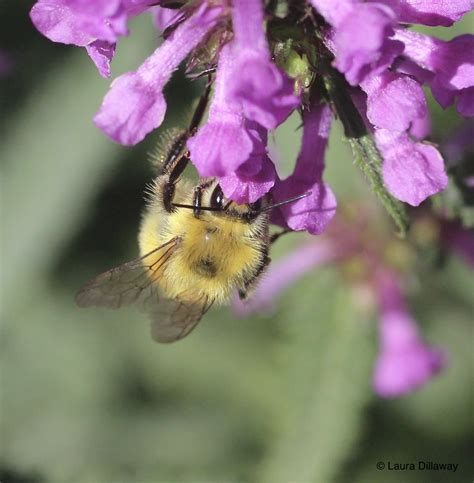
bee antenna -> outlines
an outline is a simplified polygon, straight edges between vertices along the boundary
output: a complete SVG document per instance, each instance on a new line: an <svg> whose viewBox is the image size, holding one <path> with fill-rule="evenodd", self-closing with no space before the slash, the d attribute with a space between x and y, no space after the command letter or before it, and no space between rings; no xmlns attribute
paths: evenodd
<svg viewBox="0 0 474 483"><path fill-rule="evenodd" d="M190 205L176 203L172 203L172 206L179 208L181 208L192 209L193 211L197 207ZM199 210L212 211L222 211L222 208L214 207L205 207L201 206L200 205Z"/></svg>
<svg viewBox="0 0 474 483"><path fill-rule="evenodd" d="M311 195L313 193L310 191L297 196L296 196L280 202L269 205L260 210L260 213L268 211L274 208L294 202Z"/></svg>

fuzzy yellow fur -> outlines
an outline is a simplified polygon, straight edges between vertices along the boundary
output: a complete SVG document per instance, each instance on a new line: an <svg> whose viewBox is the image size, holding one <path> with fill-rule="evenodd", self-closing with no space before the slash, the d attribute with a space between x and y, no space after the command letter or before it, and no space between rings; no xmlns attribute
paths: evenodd
<svg viewBox="0 0 474 483"><path fill-rule="evenodd" d="M161 182L159 178L151 193L151 202L143 217L139 235L140 254L143 256L177 236L180 240L175 247L166 246L146 259L147 265L156 262L157 267L161 265L159 271L151 274L167 297L178 298L191 302L206 299L218 303L226 302L234 289L244 287L244 283L257 269L261 256L258 246L265 242L258 235L264 232L262 221L249 224L221 213L202 212L200 218L196 218L191 209L181 208L170 214L164 210L160 197L162 192ZM179 181L174 201L178 203L192 204L192 187L183 181ZM215 262L216 272L211 276L199 272L196 267L202 259L211 259ZM165 255L167 249L171 250Z"/></svg>

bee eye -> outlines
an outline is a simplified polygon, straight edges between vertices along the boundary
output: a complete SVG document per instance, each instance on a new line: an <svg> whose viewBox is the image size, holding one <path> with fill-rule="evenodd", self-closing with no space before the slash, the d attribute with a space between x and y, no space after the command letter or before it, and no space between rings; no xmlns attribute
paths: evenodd
<svg viewBox="0 0 474 483"><path fill-rule="evenodd" d="M212 194L211 197L210 203L212 208L221 208L223 207L224 199L224 195L219 185L217 185Z"/></svg>

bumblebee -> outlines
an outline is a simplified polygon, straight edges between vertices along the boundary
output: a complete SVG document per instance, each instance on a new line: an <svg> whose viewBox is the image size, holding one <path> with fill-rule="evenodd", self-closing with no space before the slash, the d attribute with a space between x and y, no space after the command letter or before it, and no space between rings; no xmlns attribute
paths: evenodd
<svg viewBox="0 0 474 483"><path fill-rule="evenodd" d="M160 161L160 171L149 188L148 201L142 220L138 238L141 257L102 273L87 283L76 295L76 303L81 307L94 306L116 308L136 304L149 314L151 321L151 335L157 342L173 342L189 334L212 305L225 303L236 289L244 300L269 263L269 245L276 237L269 236L269 215L272 208L299 198L272 205L268 196L251 204L239 205L224 196L216 178L202 178L195 187L181 176L190 161L186 141L200 123L207 100L205 95L200 102L188 131L176 136L169 146L167 153Z"/></svg>

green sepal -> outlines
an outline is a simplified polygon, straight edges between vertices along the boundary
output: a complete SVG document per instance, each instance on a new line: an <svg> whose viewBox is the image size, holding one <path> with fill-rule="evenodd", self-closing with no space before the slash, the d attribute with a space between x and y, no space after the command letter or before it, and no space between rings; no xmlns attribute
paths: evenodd
<svg viewBox="0 0 474 483"><path fill-rule="evenodd" d="M276 64L291 78L295 80L295 92L300 93L309 88L312 82L313 76L314 75L311 69L307 58L305 54L301 54L294 49L292 40L287 40L289 41L276 43L273 50Z"/></svg>

